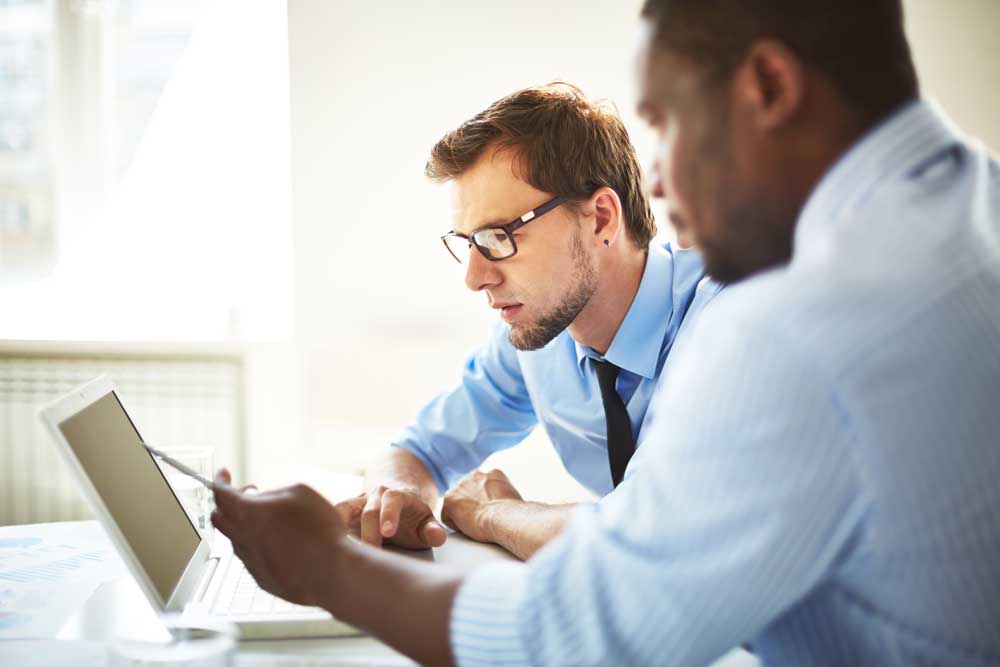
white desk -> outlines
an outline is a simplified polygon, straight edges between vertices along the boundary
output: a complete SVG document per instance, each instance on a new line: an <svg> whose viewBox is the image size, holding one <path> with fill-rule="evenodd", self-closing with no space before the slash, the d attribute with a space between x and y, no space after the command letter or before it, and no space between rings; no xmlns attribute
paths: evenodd
<svg viewBox="0 0 1000 667"><path fill-rule="evenodd" d="M154 611L121 561L113 553L113 547L96 521L28 526L0 527L0 540L35 535L57 536L63 530L68 541L84 542L90 551L103 545L107 562L93 575L101 581L97 587L81 605L67 610L68 618L47 637L35 631L31 633L39 650L46 649L45 639L98 642L115 638L156 639L165 632ZM280 652L301 655L320 655L331 659L341 656L357 665L360 655L375 660L382 659L389 664L400 664L404 658L380 642L370 637L348 637L344 638L240 642L240 653ZM477 543L459 534L452 534L444 546L433 550L433 561L468 570L487 560L513 558L499 547ZM0 633L0 665L4 665L4 641ZM415 557L430 559L426 554L415 553ZM16 648L26 649L21 641ZM0 621L4 611L0 605ZM10 636L18 638L14 631Z"/></svg>
<svg viewBox="0 0 1000 667"><path fill-rule="evenodd" d="M4 639L3 579L0 575L0 667L27 667L55 665L103 665L100 643L115 637L156 638L164 632L155 612L121 562L97 522L76 522L63 524L0 527L0 547L32 533L52 535L65 534L67 539L88 544L90 549L104 545L107 561L92 575L100 579L99 586L81 603L76 603L68 612L68 618L52 628L51 634L33 634L31 640ZM306 661L310 656L349 665L397 665L414 664L380 642L370 637L240 642L239 658L264 653L276 653L298 656ZM487 560L512 558L508 553L496 546L477 543L459 534L452 534L444 546L433 550L433 561L468 571ZM713 667L754 667L758 662L746 653L735 651L716 663ZM2 550L0 552L0 573L3 569ZM18 637L8 629L7 637Z"/></svg>

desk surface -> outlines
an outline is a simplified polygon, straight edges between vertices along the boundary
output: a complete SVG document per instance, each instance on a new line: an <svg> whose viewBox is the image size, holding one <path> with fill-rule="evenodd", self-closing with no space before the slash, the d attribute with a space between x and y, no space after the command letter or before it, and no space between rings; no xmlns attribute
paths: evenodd
<svg viewBox="0 0 1000 667"><path fill-rule="evenodd" d="M103 551L103 563L88 576L97 580L96 589L83 598L68 596L63 622L40 629L37 625L20 637L14 628L0 635L0 639L29 639L40 642L54 639L70 641L106 641L113 638L156 639L164 636L163 626L124 564L114 553L110 542L97 521L0 527L0 544L22 546L42 539L56 547L63 542L86 545L79 553L67 553L72 559ZM359 656L374 663L407 664L400 655L370 636L328 639L253 641L240 643L240 653L272 652L322 656L331 659L341 656L357 661ZM451 534L445 545L430 552L412 552L416 557L467 570L488 560L513 558L497 546L477 543L459 534ZM3 629L3 605L0 603L0 629ZM55 586L59 583L53 580L48 586ZM41 593L51 601L53 596ZM4 562L0 557L0 570Z"/></svg>
<svg viewBox="0 0 1000 667"><path fill-rule="evenodd" d="M4 650L0 651L0 665L6 666L15 655L37 657L42 653L43 661L24 663L18 658L16 664L85 664L100 665L104 662L74 660L72 651L101 651L100 643L115 637L155 639L164 635L163 627L154 611L112 547L97 521L0 527L0 547L23 544L39 535L47 536L51 543L58 544L59 540L87 545L87 554L103 547L105 556L100 567L89 576L101 582L86 595L75 598L59 589L59 598L72 605L51 629L20 636L4 629L4 581L0 581L0 641L30 637L27 641L4 641ZM239 643L239 656L267 654L295 655L305 659L320 659L355 665L413 665L410 661L370 636L328 639L248 641ZM453 568L469 570L489 560L513 558L499 547L475 542L459 534L451 534L445 545L432 551L433 560ZM759 663L746 653L734 650L713 667L754 667ZM0 575L4 569L3 551L0 549ZM60 661L58 654L68 652L70 659ZM51 587L60 585L57 580L46 584ZM45 660L45 655L51 655L52 661Z"/></svg>

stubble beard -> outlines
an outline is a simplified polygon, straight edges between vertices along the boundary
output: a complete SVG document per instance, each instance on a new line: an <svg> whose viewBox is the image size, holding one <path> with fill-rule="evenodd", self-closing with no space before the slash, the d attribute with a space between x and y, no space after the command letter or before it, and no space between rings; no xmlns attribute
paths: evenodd
<svg viewBox="0 0 1000 667"><path fill-rule="evenodd" d="M539 318L536 322L523 324L511 323L509 330L509 340L516 349L523 351L537 350L545 346L561 333L572 323L587 304L597 288L598 275L587 254L577 232L571 242L571 251L574 268L572 288L562 301L550 311Z"/></svg>

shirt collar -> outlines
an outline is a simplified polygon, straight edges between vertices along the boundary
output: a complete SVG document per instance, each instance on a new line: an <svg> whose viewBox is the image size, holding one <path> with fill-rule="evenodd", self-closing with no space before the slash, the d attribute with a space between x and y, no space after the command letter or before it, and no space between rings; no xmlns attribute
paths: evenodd
<svg viewBox="0 0 1000 667"><path fill-rule="evenodd" d="M812 228L830 223L864 201L880 181L914 165L950 145L960 141L961 134L932 100L918 99L903 105L886 120L871 130L843 154L823 177L807 201L799 217L796 234L797 243L801 234Z"/></svg>
<svg viewBox="0 0 1000 667"><path fill-rule="evenodd" d="M655 379L662 345L673 309L672 286L674 256L664 247L654 243L649 246L645 268L636 294L624 320L619 327L606 354L602 356L592 349L574 342L579 365L582 371L587 357L608 361L622 369L645 378ZM683 250L674 252L693 252Z"/></svg>

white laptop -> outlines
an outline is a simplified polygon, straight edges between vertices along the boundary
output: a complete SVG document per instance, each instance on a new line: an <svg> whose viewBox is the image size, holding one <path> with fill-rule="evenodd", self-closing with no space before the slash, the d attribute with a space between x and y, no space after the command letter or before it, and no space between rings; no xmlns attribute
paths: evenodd
<svg viewBox="0 0 1000 667"><path fill-rule="evenodd" d="M40 409L39 413L82 492L148 600L159 613L180 613L194 620L208 616L237 624L244 639L360 635L358 630L336 620L325 610L294 605L262 591L228 547L213 551L191 521L153 458L141 444L143 440L113 383L106 377L99 377Z"/></svg>

